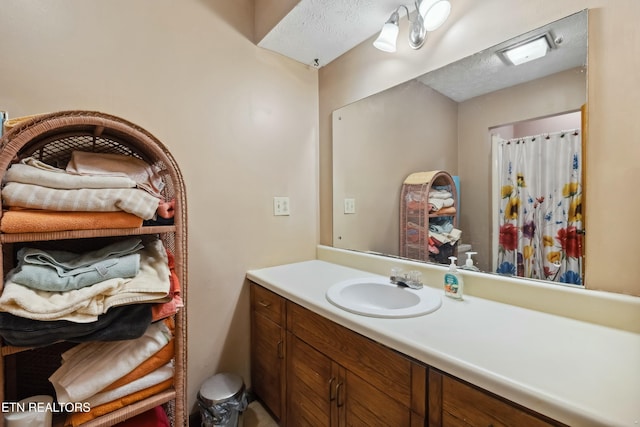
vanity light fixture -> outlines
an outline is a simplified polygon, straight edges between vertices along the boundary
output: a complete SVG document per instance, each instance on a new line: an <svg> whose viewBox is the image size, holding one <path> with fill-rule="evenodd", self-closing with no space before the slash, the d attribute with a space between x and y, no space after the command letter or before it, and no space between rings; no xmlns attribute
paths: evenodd
<svg viewBox="0 0 640 427"><path fill-rule="evenodd" d="M508 65L519 65L545 56L549 51L551 49L556 47L555 43L550 35L547 33L542 35L536 36L497 52Z"/></svg>
<svg viewBox="0 0 640 427"><path fill-rule="evenodd" d="M387 52L396 52L397 37L399 32L399 12L401 8L404 8L411 26L409 34L409 44L412 49L420 49L426 40L428 30L429 31L435 30L443 24L449 15L451 7L449 0L416 0L415 4L415 8L418 12L413 20L410 17L410 12L407 6L403 5L398 6L385 23L378 37L373 44L377 49Z"/></svg>
<svg viewBox="0 0 640 427"><path fill-rule="evenodd" d="M440 27L445 22L449 15L451 10L451 3L447 0L418 0L417 5L417 9L423 18L425 29L428 31L433 31Z"/></svg>

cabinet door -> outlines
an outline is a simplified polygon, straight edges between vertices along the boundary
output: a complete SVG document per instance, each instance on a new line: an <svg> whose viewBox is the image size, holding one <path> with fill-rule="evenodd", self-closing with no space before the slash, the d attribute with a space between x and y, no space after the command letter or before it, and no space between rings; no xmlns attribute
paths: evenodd
<svg viewBox="0 0 640 427"><path fill-rule="evenodd" d="M327 357L299 339L295 335L288 333L287 372L287 423L291 426L315 426L319 427L334 425L338 418L336 402L340 388L340 368Z"/></svg>
<svg viewBox="0 0 640 427"><path fill-rule="evenodd" d="M344 412L345 424L340 425L353 426L382 427L397 426L411 426L411 410L390 397L356 375L346 370L346 377L344 395L344 403L340 400L337 403L340 407L343 403L345 408ZM338 400L343 398L342 394L338 394Z"/></svg>
<svg viewBox="0 0 640 427"><path fill-rule="evenodd" d="M251 290L252 309L251 314L251 370L252 388L255 393L276 418L281 420L284 414L285 372L285 341L286 333L282 324L280 316L285 317L280 308L279 300L273 298L274 294L256 285L252 285Z"/></svg>
<svg viewBox="0 0 640 427"><path fill-rule="evenodd" d="M430 425L448 427L487 426L500 427L520 426L535 427L554 426L562 425L534 412L470 385L447 375L431 370L429 374ZM438 405L431 404L438 401L437 397L441 397Z"/></svg>

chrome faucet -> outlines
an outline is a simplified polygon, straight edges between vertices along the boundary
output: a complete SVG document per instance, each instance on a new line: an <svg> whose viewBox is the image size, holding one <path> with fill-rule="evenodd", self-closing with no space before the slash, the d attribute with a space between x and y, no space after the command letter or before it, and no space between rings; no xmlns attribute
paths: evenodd
<svg viewBox="0 0 640 427"><path fill-rule="evenodd" d="M403 287L407 287L413 289L420 289L423 287L423 283L421 281L421 272L413 270L407 273L403 273L400 269L396 268L392 268L391 273L390 279L391 283Z"/></svg>

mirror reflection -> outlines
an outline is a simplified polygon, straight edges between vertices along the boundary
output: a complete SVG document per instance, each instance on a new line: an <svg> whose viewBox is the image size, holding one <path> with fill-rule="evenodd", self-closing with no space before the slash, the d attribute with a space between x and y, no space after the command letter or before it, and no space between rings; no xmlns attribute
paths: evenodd
<svg viewBox="0 0 640 427"><path fill-rule="evenodd" d="M587 10L554 22L407 82L334 111L333 116L333 243L335 247L411 258L430 262L449 263L448 255L458 255L458 265L464 264L465 252L475 252L473 265L483 271L557 281L583 285L581 256L563 264L569 255L576 255L576 243L582 245L582 222L586 213L577 195L583 184L564 175L556 180L561 192L552 199L548 186L538 195L532 184L549 175L548 168L535 172L528 168L527 181L518 180L518 171L510 176L499 175L505 155L502 146L521 146L517 141L526 141L527 148L554 134L570 136L579 151L582 143L582 109L586 102ZM422 223L415 224L407 218L407 178L442 171L428 186L424 201L429 212ZM552 230L532 221L533 203L543 196L549 206L560 201L563 189L575 189L557 210L572 221ZM508 59L506 50L532 40L546 43L546 54L539 57L532 50L524 54L536 59L514 65L519 59ZM525 240L505 246L505 228L521 236L532 230L531 224L536 224L537 241ZM444 191L448 212L436 214L441 201L429 201L430 190ZM427 244L421 254L406 250L407 234ZM434 232L451 233L450 248L432 237ZM581 179L581 169L573 170L573 159L565 170ZM549 210L537 209L535 218L548 218ZM522 191L504 196L508 184ZM566 232L573 232L569 254ZM528 155L531 161L542 158L537 153ZM577 273L569 279L568 270ZM523 209L516 215L516 204Z"/></svg>

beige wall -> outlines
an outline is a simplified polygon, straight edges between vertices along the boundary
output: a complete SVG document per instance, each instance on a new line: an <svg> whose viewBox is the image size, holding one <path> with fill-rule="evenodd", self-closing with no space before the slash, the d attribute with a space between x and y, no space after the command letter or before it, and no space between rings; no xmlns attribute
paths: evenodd
<svg viewBox="0 0 640 427"><path fill-rule="evenodd" d="M121 116L149 130L169 147L181 167L187 185L189 240L188 340L188 387L190 408L203 379L219 371L238 372L249 382L249 328L248 291L243 279L248 269L314 258L317 240L318 184L318 98L317 71L256 47L252 42L253 12L252 0L158 0L154 1L132 0L91 1L77 0L3 0L0 11L0 109L8 110L12 118L33 113L77 109L90 109ZM291 217L273 217L272 196L290 196Z"/></svg>
<svg viewBox="0 0 640 427"><path fill-rule="evenodd" d="M455 0L450 18L443 27L431 34L421 50L412 51L405 42L407 26L403 20L397 53L391 55L373 49L370 39L320 70L320 199L321 243L331 244L332 225L331 111L522 33L589 7L589 61L588 84L589 118L589 142L586 154L587 184L587 222L586 275L588 288L640 295L640 265L636 262L634 251L638 234L635 230L635 222L640 206L635 187L640 180L640 147L635 136L640 133L640 101L635 70L640 67L640 56L628 52L636 52L640 33L635 17L640 16L640 3L636 0L568 0L564 1L542 0L536 2L501 0L486 0L480 5L476 0ZM613 210L605 200L622 200L624 207Z"/></svg>
<svg viewBox="0 0 640 427"><path fill-rule="evenodd" d="M333 228L335 247L399 255L399 213L401 184L410 173L433 170L455 170L457 166L457 103L421 83L412 81L337 110L333 116L334 223ZM356 199L356 214L344 214L344 198Z"/></svg>

